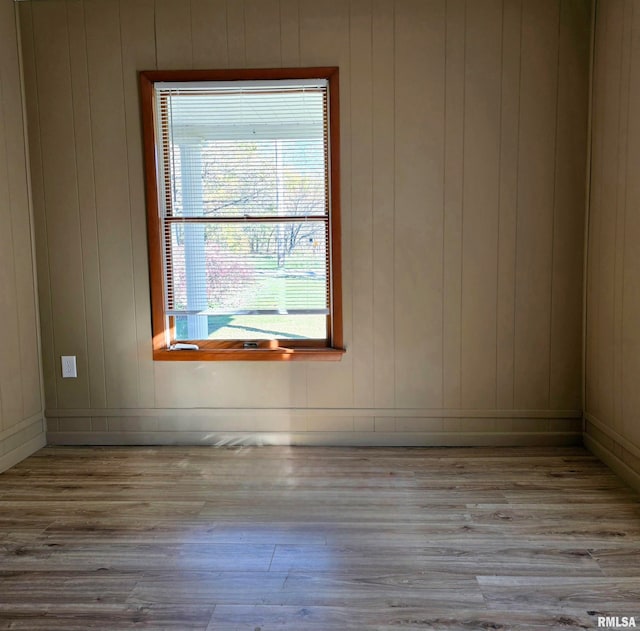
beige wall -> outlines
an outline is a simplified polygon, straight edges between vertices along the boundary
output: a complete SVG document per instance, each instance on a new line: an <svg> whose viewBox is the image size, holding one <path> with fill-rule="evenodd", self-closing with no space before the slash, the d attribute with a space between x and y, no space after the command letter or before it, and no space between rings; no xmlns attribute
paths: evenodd
<svg viewBox="0 0 640 631"><path fill-rule="evenodd" d="M46 394L51 439L61 442L209 442L246 437L276 441L401 444L575 442L581 435L581 304L589 26L588 0L249 0L50 0L20 4L31 145ZM346 353L342 363L221 363L151 362L140 119L136 71L149 68L339 65L341 73L344 292ZM57 369L60 354L78 355L79 379L63 381Z"/></svg>
<svg viewBox="0 0 640 631"><path fill-rule="evenodd" d="M634 0L598 2L595 41L595 47L592 144L593 148L588 250L586 365L586 444L636 487L640 488L640 312L640 94L640 12Z"/></svg>
<svg viewBox="0 0 640 631"><path fill-rule="evenodd" d="M32 248L31 223L23 123L23 107L14 2L10 0L0 0L0 472L45 444L44 428L34 271Z"/></svg>

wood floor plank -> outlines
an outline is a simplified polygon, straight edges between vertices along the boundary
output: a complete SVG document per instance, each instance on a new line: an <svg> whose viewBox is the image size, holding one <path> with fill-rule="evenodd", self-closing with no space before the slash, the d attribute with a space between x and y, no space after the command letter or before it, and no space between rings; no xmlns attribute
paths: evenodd
<svg viewBox="0 0 640 631"><path fill-rule="evenodd" d="M401 607L440 607L455 610L467 607L482 606L484 602L482 593L473 576L466 577L454 575L443 577L425 570L411 574L406 572L396 573L389 571L377 574L371 572L365 573L290 573L285 582L279 604L303 606L309 602L309 594L314 594L313 602L315 606L370 607L374 609L385 606L391 609Z"/></svg>
<svg viewBox="0 0 640 631"><path fill-rule="evenodd" d="M166 631L167 629L203 631L207 628L214 610L214 606L191 606L183 607L156 605L152 607L99 604L89 605L74 605L56 603L43 606L28 606L0 607L0 629L7 629L25 631L78 631L93 630L108 631L138 629L149 631Z"/></svg>
<svg viewBox="0 0 640 631"><path fill-rule="evenodd" d="M638 616L638 609L640 601L640 577L636 576L632 578L548 577L501 577L493 576L479 577L478 580L489 608L500 608L511 607L515 611L549 609L577 612L588 610L607 612L606 615L629 616Z"/></svg>
<svg viewBox="0 0 640 631"><path fill-rule="evenodd" d="M636 543L634 547L628 545L623 548L595 549L590 550L590 553L602 569L604 574L611 577L630 577L640 578L640 544ZM639 595L637 602L640 603L640 592Z"/></svg>
<svg viewBox="0 0 640 631"><path fill-rule="evenodd" d="M73 604L86 603L123 603L141 578L143 574L133 573L119 573L106 571L84 572L75 568L71 571L15 571L11 572L4 570L0 573L0 583L3 587L0 591L0 604L27 604L37 606L48 605L52 603L69 603Z"/></svg>
<svg viewBox="0 0 640 631"><path fill-rule="evenodd" d="M311 524L239 521L215 521L205 518L188 518L183 520L150 518L133 520L119 517L111 519L58 519L40 533L42 541L62 543L66 542L101 543L143 543L148 542L170 544L184 543L193 544L221 543L226 544L326 544L326 528L321 524Z"/></svg>
<svg viewBox="0 0 640 631"><path fill-rule="evenodd" d="M86 500L80 498L76 501L63 499L55 500L48 499L44 500L0 501L0 510L3 514L15 515L19 518L28 519L40 518L53 520L57 517L70 515L86 517L107 517L115 515L130 515L134 518L140 516L187 517L195 515L202 511L203 502L193 502L173 501L165 499L157 502L139 501L122 501L116 500L117 495L115 492L111 499L102 501Z"/></svg>
<svg viewBox="0 0 640 631"><path fill-rule="evenodd" d="M582 537L598 538L603 541L623 539L627 541L634 540L640 544L640 505L618 506L613 510L606 505L598 507L593 505L580 507L573 506L569 509L565 506L556 505L540 507L515 505L470 507L471 523L481 525L489 525L500 524L504 535L525 534L533 535L543 533L546 537L561 536L569 536L578 539Z"/></svg>
<svg viewBox="0 0 640 631"><path fill-rule="evenodd" d="M181 605L206 604L221 602L253 604L257 602L264 603L280 603L282 599L282 592L288 573L276 572L250 571L243 572L234 570L223 572L186 571L180 573L177 581L176 572L168 571L163 573L147 572L143 578L137 582L127 599L127 603L146 606L156 603L173 603Z"/></svg>
<svg viewBox="0 0 640 631"><path fill-rule="evenodd" d="M559 611L550 611L543 613L515 612L511 609L491 610L482 608L453 610L442 607L427 608L423 607L361 607L320 607L312 605L302 607L294 606L287 607L266 605L249 606L235 605L217 605L207 631L231 630L238 631L339 631L361 631L368 628L377 631L397 631L397 629L451 631L573 631L596 628L596 616L569 614Z"/></svg>
<svg viewBox="0 0 640 631"><path fill-rule="evenodd" d="M602 576L602 571L586 549L562 550L543 548L524 549L520 547L510 548L499 545L491 548L474 546L404 548L375 546L340 547L330 546L295 546L277 545L271 566L274 571L301 572L369 571L374 572L403 569L428 572L434 575L527 575Z"/></svg>
<svg viewBox="0 0 640 631"><path fill-rule="evenodd" d="M57 544L48 542L42 544L34 543L5 550L3 561L3 569L13 569L26 566L33 571L52 571L59 569L86 571L112 570L122 572L153 571L176 569L182 571L204 570L209 571L235 570L254 571L268 571L275 546L255 544L140 544L91 544L73 543Z"/></svg>

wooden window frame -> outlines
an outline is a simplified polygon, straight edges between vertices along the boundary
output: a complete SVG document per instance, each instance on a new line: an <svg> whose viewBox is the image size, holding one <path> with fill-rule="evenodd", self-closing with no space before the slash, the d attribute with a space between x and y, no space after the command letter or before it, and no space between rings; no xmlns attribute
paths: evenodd
<svg viewBox="0 0 640 631"><path fill-rule="evenodd" d="M228 360L245 361L340 360L343 354L341 256L339 102L339 72L337 67L306 68L142 71L139 75L140 80L147 221L147 227L153 346L153 359L163 361L209 361ZM329 86L329 185L330 287L329 344L315 340L255 340L257 348L246 349L244 340L193 340L199 350L170 350L167 343L175 339L174 317L166 316L164 308L163 235L159 212L157 156L155 134L154 83L159 82L276 80L279 79L327 79Z"/></svg>

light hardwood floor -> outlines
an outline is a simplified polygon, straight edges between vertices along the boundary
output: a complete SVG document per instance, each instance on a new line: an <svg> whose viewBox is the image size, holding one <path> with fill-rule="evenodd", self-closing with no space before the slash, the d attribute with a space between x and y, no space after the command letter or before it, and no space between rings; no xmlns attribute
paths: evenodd
<svg viewBox="0 0 640 631"><path fill-rule="evenodd" d="M640 627L640 498L582 448L542 449L427 449L147 447L97 448L46 448L0 476L0 629L81 630L153 629L335 631L375 629L514 630L596 629L598 615L635 616Z"/></svg>

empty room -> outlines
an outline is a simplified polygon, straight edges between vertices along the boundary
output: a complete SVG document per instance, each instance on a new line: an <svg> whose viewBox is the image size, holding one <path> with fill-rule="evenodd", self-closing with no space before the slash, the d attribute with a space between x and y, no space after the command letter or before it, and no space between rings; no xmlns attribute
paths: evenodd
<svg viewBox="0 0 640 631"><path fill-rule="evenodd" d="M343 631L404 629L538 631L640 627L640 103L640 0L0 0L0 629L58 631L147 629L210 631Z"/></svg>

